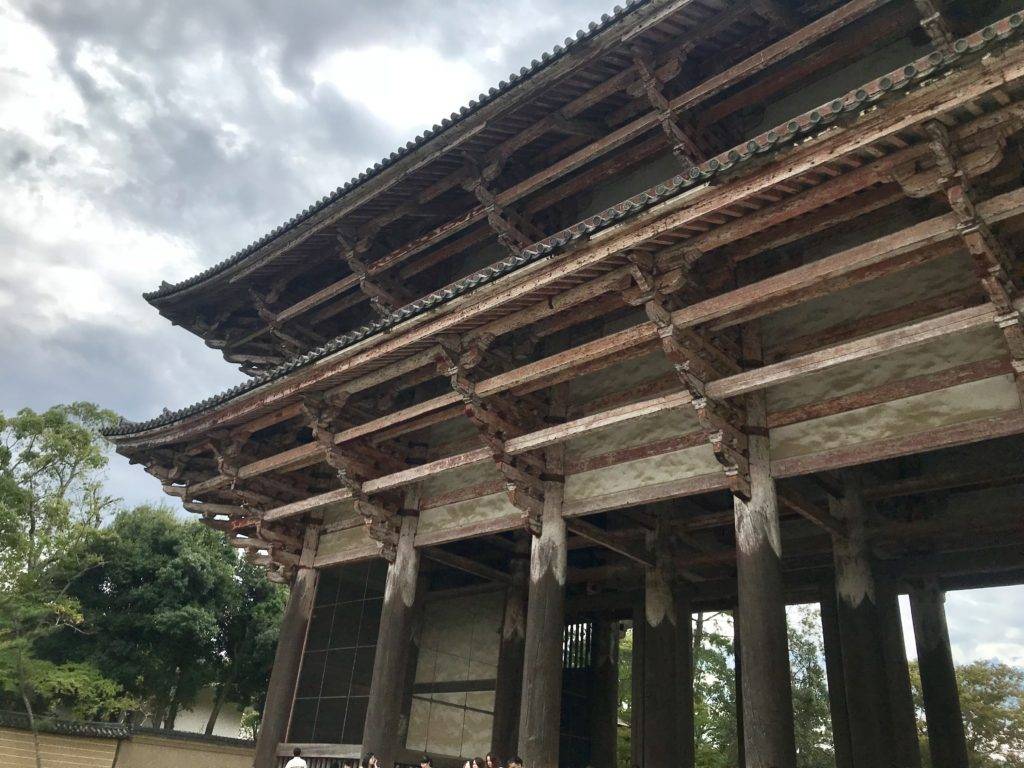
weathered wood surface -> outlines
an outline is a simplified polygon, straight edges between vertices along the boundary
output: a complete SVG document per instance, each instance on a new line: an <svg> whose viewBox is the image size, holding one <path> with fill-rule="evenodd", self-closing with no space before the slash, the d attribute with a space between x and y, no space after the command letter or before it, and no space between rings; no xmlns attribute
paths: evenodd
<svg viewBox="0 0 1024 768"><path fill-rule="evenodd" d="M836 768L853 768L852 744L845 675L837 605L838 595L834 584L828 584L820 602L820 614L832 732L832 739Z"/></svg>
<svg viewBox="0 0 1024 768"><path fill-rule="evenodd" d="M781 563L782 554L777 493L771 470L765 393L759 392L747 396L745 404L749 435L750 501L734 498L737 551L738 613L741 632L743 719L745 754L748 768L795 768L796 754L789 657ZM761 354L760 339L748 331L744 338L744 357L755 361Z"/></svg>
<svg viewBox="0 0 1024 768"><path fill-rule="evenodd" d="M527 608L530 585L530 562L525 552L517 552L511 568L511 581L506 590L496 677L491 746L491 752L505 760L517 753L519 742L519 725L524 674L524 663Z"/></svg>
<svg viewBox="0 0 1024 768"><path fill-rule="evenodd" d="M837 596L836 604L844 679L851 682L845 688L853 764L855 768L870 768L888 763L894 753L892 722L889 703L886 666L876 599L876 590L866 527L867 512L863 498L860 478L853 470L842 473L841 497L830 497L830 505L834 516L843 521L848 536L836 540L834 547L835 576Z"/></svg>
<svg viewBox="0 0 1024 768"><path fill-rule="evenodd" d="M277 745L286 740L294 694L300 670L306 635L316 595L318 572L313 566L319 532L317 525L310 525L306 530L302 558L282 617L277 646L255 751L254 768L277 768Z"/></svg>
<svg viewBox="0 0 1024 768"><path fill-rule="evenodd" d="M863 117L852 128L830 133L790 152L784 164L771 164L744 179L717 186L702 196L690 197L686 210L665 215L655 223L649 214L614 228L580 252L564 259L541 275L532 270L529 279L514 275L502 282L502 289L496 293L492 285L477 291L470 315L488 311L512 296L506 290L510 284L518 284L514 291L534 290L644 240L680 226L766 187L774 185L807 171L846 152L855 150L950 109L1018 78L1024 69L1019 63L1020 51L1015 49L1002 56L953 75L932 86L914 91L898 104ZM290 381L289 388L293 385L308 386L329 377L334 377L410 343L441 331L465 319L467 312L463 301L452 302L445 317L426 322L422 318L410 322L410 332L393 334L379 344L360 344L312 367ZM217 420L236 417L255 404L251 396L218 410ZM288 394L276 383L258 396L260 408ZM186 429L203 429L209 424L210 414L190 420ZM161 439L173 439L174 434L183 434L182 425L160 430Z"/></svg>
<svg viewBox="0 0 1024 768"><path fill-rule="evenodd" d="M414 545L418 517L414 514L406 514L402 519L395 560L388 568L362 741L363 751L375 753L383 765L393 765L405 744L399 742L404 690L409 680L410 649L412 645L417 608L424 598L420 593L420 553ZM415 510L416 502L414 491L406 496L406 506Z"/></svg>
<svg viewBox="0 0 1024 768"><path fill-rule="evenodd" d="M529 595L527 609L519 738L519 754L526 764L540 768L557 768L559 757L562 674L562 649L567 566L566 531L561 509L563 486L558 480L549 480L544 483L544 505L540 535L531 539ZM564 458L561 447L549 448L548 471L556 475L560 473Z"/></svg>
<svg viewBox="0 0 1024 768"><path fill-rule="evenodd" d="M933 583L913 589L910 594L911 607L918 658L930 753L935 768L968 768L968 755L963 720L945 613L945 595Z"/></svg>

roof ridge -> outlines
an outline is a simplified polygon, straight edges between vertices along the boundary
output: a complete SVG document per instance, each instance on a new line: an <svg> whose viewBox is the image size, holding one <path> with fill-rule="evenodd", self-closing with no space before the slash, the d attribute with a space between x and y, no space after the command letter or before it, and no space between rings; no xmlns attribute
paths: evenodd
<svg viewBox="0 0 1024 768"><path fill-rule="evenodd" d="M1019 32L1024 22L1024 13L1017 12L956 41L949 57L934 51L760 134L693 167L686 176L677 175L527 247L519 254L508 257L414 301L378 320L330 340L325 344L293 358L256 377L187 407L141 422L123 421L116 426L102 431L108 437L126 436L173 423L226 402L397 325L402 322L554 253L568 244L597 232L626 217L640 212L767 152L773 152L832 123L843 113L851 113L938 72L946 70L965 55L984 49L996 40L1003 40Z"/></svg>
<svg viewBox="0 0 1024 768"><path fill-rule="evenodd" d="M566 37L562 44L542 53L539 59L533 59L529 67L521 67L518 73L510 73L507 80L501 80L496 87L491 87L487 93L482 93L455 112L394 151L285 222L225 259L188 278L173 284L163 280L157 289L143 294L143 298L149 301L165 297L209 279L240 262L282 234L288 232L375 177L398 161L462 122L481 108L532 77L584 41L588 40L653 0L625 0L625 7L616 5L611 14L603 14L599 22L591 22L586 30L578 29L574 37Z"/></svg>

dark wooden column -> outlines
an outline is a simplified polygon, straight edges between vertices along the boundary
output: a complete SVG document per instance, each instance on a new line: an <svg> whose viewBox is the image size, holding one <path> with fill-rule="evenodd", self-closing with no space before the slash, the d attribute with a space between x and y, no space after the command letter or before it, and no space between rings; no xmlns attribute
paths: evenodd
<svg viewBox="0 0 1024 768"><path fill-rule="evenodd" d="M775 481L771 475L765 392L759 391L746 397L751 494L749 503L735 496L734 504L737 550L738 610L740 623L745 760L748 768L795 768L795 738L785 605L781 571L781 542ZM744 334L744 356L752 361L760 358L760 349L750 332Z"/></svg>
<svg viewBox="0 0 1024 768"><path fill-rule="evenodd" d="M399 744L404 689L408 678L409 659L417 604L423 597L418 595L419 571L419 554L414 545L418 517L414 514L406 514L402 519L395 560L388 568L379 632L363 734L363 752L373 752L379 757L381 765L392 766L403 744Z"/></svg>
<svg viewBox="0 0 1024 768"><path fill-rule="evenodd" d="M320 525L310 523L306 529L301 556L296 575L291 587L280 626L279 637L255 750L254 768L277 768L277 747L285 739L301 663L307 629L314 605L318 573L313 567L319 537Z"/></svg>
<svg viewBox="0 0 1024 768"><path fill-rule="evenodd" d="M524 654L524 667L520 721L519 753L530 768L558 768L562 674L562 646L564 630L564 608L567 561L566 530L562 514L563 484L559 481L546 481L541 533L531 543L530 576ZM559 452L557 474L561 469L561 456ZM549 470L553 463L549 458Z"/></svg>
<svg viewBox="0 0 1024 768"><path fill-rule="evenodd" d="M836 768L852 768L853 764L843 662L837 611L837 598L834 585L830 584L823 595L820 604L820 611L826 667L826 671Z"/></svg>
<svg viewBox="0 0 1024 768"><path fill-rule="evenodd" d="M743 725L743 712L742 679L743 679L740 628L738 609L733 609L733 639L735 702L737 748L737 764L740 768L744 768L746 764Z"/></svg>
<svg viewBox="0 0 1024 768"><path fill-rule="evenodd" d="M619 634L617 622L599 618L593 622L593 637L590 693L589 698L589 731L591 746L591 756L589 764L593 768L617 768L618 678L618 646Z"/></svg>
<svg viewBox="0 0 1024 768"><path fill-rule="evenodd" d="M888 683L879 626L874 577L866 533L866 511L859 475L851 471L842 472L842 498L830 497L830 513L844 524L845 535L835 537L833 545L835 566L836 606L842 651L844 679L857 684L845 685L853 763L856 768L874 768L891 764L894 752L889 714Z"/></svg>
<svg viewBox="0 0 1024 768"><path fill-rule="evenodd" d="M491 747L492 753L505 760L515 755L518 749L521 696L523 677L526 614L529 589L529 563L526 552L528 542L524 542L524 551L516 557L512 565L512 580L507 590L501 634L498 664L496 674L496 686Z"/></svg>
<svg viewBox="0 0 1024 768"><path fill-rule="evenodd" d="M689 768L694 762L694 738L691 607L687 590L675 580L670 559L663 553L658 553L656 568L646 568L644 590L644 611L634 630L634 675L638 674L636 668L637 655L641 656L642 701L643 707L638 729L632 733L632 739L638 740L637 753L641 766L679 766Z"/></svg>
<svg viewBox="0 0 1024 768"><path fill-rule="evenodd" d="M967 768L968 761L964 727L944 607L945 595L933 583L912 590L910 596L929 743L929 751L934 768Z"/></svg>
<svg viewBox="0 0 1024 768"><path fill-rule="evenodd" d="M917 729L917 720L911 685L899 603L898 593L890 582L880 579L876 584L876 593L878 597L879 627L885 661L892 733L896 768L921 768L921 755Z"/></svg>

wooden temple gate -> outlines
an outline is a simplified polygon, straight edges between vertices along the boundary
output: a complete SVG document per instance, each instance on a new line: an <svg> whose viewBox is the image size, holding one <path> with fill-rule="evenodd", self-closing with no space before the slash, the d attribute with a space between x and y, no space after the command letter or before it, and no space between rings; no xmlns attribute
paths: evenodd
<svg viewBox="0 0 1024 768"><path fill-rule="evenodd" d="M164 316L194 332L253 378L190 408L109 431L116 448L162 481L163 488L290 588L255 759L257 768L274 768L299 744L315 766L351 762L371 750L387 765L414 764L426 752L442 767L484 752L521 754L529 768L615 765L618 637L621 622L634 626L632 762L652 768L694 763L691 613L713 608L736 616L742 761L752 768L793 768L795 757L785 606L821 602L838 767L921 765L897 599L910 593L933 765L966 768L966 749L943 605L946 590L1024 582L1020 513L1024 495L1024 302L1019 294L1024 208L1021 155L1024 126L1024 17L1012 3L980 0L632 0L255 243L201 275L146 295Z"/></svg>

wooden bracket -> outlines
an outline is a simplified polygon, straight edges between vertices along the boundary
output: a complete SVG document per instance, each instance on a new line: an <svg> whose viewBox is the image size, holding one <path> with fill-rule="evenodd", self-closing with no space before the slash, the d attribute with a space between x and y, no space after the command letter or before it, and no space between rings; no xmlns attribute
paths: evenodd
<svg viewBox="0 0 1024 768"><path fill-rule="evenodd" d="M976 196L962 162L961 153L945 125L937 121L930 121L923 126L929 137L929 144L943 178L943 189L950 207L958 220L958 232L971 257L976 275L988 298L997 310L996 325L1001 331L1007 344L1016 384L1024 404L1024 319L1014 303L1021 293L1014 276L1013 259L1005 246L978 211Z"/></svg>
<svg viewBox="0 0 1024 768"><path fill-rule="evenodd" d="M413 300L413 295L388 276L381 274L371 276L369 269L361 256L362 251L358 245L353 246L343 237L339 235L338 239L342 246L342 255L353 274L359 279L359 288L369 298L371 305L379 315L385 316Z"/></svg>
<svg viewBox="0 0 1024 768"><path fill-rule="evenodd" d="M639 83L646 98L653 108L658 112L660 125L672 146L672 150L681 164L684 171L688 171L703 159L713 153L707 142L702 139L695 124L685 117L676 115L672 110L668 99L663 92L664 83L658 76L650 54L645 50L635 46L633 53L633 59Z"/></svg>
<svg viewBox="0 0 1024 768"><path fill-rule="evenodd" d="M500 242L515 255L530 245L543 239L544 235L539 229L517 212L500 204L495 194L489 187L490 182L485 171L469 179L463 184L464 188L473 193L486 212L489 225L496 233Z"/></svg>
<svg viewBox="0 0 1024 768"><path fill-rule="evenodd" d="M329 397L321 394L308 395L303 399L302 407L314 436L321 449L324 461L334 469L341 486L350 492L354 508L363 518L369 537L377 542L379 555L389 562L395 562L400 526L399 505L394 499L384 496L372 498L363 490L363 482L378 475L406 468L405 463L379 449L364 443L350 442L343 446L336 443L336 434L344 427L340 414L348 400L348 392Z"/></svg>
<svg viewBox="0 0 1024 768"><path fill-rule="evenodd" d="M439 340L436 364L439 373L449 378L452 388L463 400L464 412L491 453L495 465L505 481L506 492L512 504L523 512L523 526L535 535L539 536L544 502L545 461L542 454L531 452L512 455L505 448L506 441L537 429L543 425L543 417L526 397L515 403L509 395L484 397L477 394L476 387L480 371L486 367L486 358L494 357L490 349L494 341L494 336L485 335L466 341L453 337L445 337Z"/></svg>
<svg viewBox="0 0 1024 768"><path fill-rule="evenodd" d="M734 358L697 330L677 327L673 322L671 313L661 298L655 297L644 305L651 322L658 326L663 352L674 368L681 382L692 395L691 404L705 438L725 472L731 491L745 501L750 499L749 457L745 427L746 418L742 408L730 401L710 399L707 394L707 385L710 381L740 372L742 368Z"/></svg>

